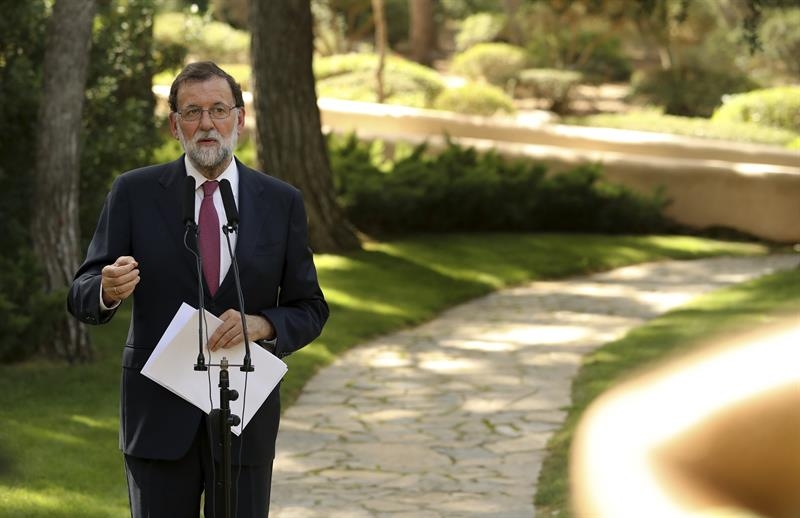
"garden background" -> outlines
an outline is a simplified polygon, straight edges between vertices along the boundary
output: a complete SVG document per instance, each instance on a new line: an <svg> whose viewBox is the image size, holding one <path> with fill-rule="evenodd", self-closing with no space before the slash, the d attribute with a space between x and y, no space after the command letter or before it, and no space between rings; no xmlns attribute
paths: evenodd
<svg viewBox="0 0 800 518"><path fill-rule="evenodd" d="M387 103L495 119L534 118L542 123L668 132L731 143L752 143L790 151L800 149L800 9L794 2L657 0L645 2L485 0L316 0L309 3L307 19L292 10L291 2L248 3L234 0L195 3L147 0L36 1L7 3L0 31L0 119L10 130L0 144L0 231L4 237L0 264L0 393L3 399L0 438L0 516L124 516L126 497L120 457L116 450L118 358L127 325L124 310L110 326L88 330L65 318L64 303L69 277L84 251L110 182L127 169L178 157L178 145L169 138L159 94L186 61L210 58L232 73L255 98L248 116L258 122L243 138L237 155L302 187L311 208L312 242L333 316L321 340L293 357L283 395L289 405L312 374L342 351L371 336L426 320L448 306L490 290L532 279L560 277L647 260L725 253L763 253L788 243L766 243L730 228L690 228L664 216L670 201L662 191L639 192L605 180L602 164L585 162L557 175L541 162L478 151L451 138L443 149L322 131L315 97ZM52 43L79 18L69 13L91 3L84 56L58 55L69 48ZM79 101L58 105L59 86L69 92L68 68L84 68ZM54 125L77 108L73 126L60 130ZM76 145L62 151L53 136ZM333 213L314 209L332 200ZM797 303L782 294L774 304Z"/></svg>

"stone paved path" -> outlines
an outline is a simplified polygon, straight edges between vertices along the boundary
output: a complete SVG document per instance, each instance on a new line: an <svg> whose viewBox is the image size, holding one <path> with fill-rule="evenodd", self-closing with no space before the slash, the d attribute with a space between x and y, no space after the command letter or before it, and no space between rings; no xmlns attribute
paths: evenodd
<svg viewBox="0 0 800 518"><path fill-rule="evenodd" d="M279 518L347 518L376 517L411 518L478 517L531 518L535 513L532 501L546 442L563 421L570 398L570 384L583 354L625 334L628 330L700 294L798 264L798 256L775 256L756 258L722 258L638 265L587 277L532 284L491 294L450 310L425 325L380 338L352 349L310 381L296 403L284 413L279 437L272 492L272 516Z"/></svg>

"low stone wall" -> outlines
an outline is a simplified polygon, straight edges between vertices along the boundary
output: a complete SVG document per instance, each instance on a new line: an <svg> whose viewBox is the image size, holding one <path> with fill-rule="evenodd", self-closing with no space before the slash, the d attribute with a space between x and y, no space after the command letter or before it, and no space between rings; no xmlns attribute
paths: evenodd
<svg viewBox="0 0 800 518"><path fill-rule="evenodd" d="M389 141L428 142L434 148L444 145L443 133L462 144L482 149L494 149L506 156L526 156L546 163L554 170L564 169L586 161L603 163L605 177L641 192L651 192L660 185L672 203L666 210L666 216L694 228L727 227L775 242L800 242L800 154L768 146L712 141L652 133L576 127L545 124L535 125L402 107L324 100L320 104L323 125L338 133L356 132L361 138L379 138Z"/></svg>

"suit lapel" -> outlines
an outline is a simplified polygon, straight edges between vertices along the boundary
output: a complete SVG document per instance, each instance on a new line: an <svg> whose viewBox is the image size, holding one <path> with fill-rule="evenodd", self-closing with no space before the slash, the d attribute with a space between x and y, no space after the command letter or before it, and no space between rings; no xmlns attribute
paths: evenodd
<svg viewBox="0 0 800 518"><path fill-rule="evenodd" d="M158 180L162 188L156 195L155 201L161 220L160 224L167 229L171 237L170 241L175 247L175 271L189 273L188 281L197 284L197 278L195 258L184 246L184 238L185 228L182 221L183 213L183 180L186 176L184 157L182 156L177 160L166 164ZM197 247L195 235L189 234L187 243L194 249Z"/></svg>
<svg viewBox="0 0 800 518"><path fill-rule="evenodd" d="M264 214L270 210L266 205L263 183L258 181L258 175L262 174L245 166L236 159L239 176L238 199L238 210L240 222L238 228L238 235L235 253L237 257L248 256L252 255L264 225L269 218ZM223 295L229 290L235 290L235 281L232 264L217 292L216 297Z"/></svg>

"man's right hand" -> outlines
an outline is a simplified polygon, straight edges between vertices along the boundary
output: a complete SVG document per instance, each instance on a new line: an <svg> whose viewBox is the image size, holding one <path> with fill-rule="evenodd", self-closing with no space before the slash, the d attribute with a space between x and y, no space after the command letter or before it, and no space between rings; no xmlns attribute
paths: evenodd
<svg viewBox="0 0 800 518"><path fill-rule="evenodd" d="M120 256L113 264L105 266L102 270L101 282L103 302L110 307L117 303L129 297L133 292L140 279L139 274L138 263L132 256Z"/></svg>

